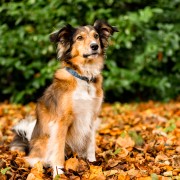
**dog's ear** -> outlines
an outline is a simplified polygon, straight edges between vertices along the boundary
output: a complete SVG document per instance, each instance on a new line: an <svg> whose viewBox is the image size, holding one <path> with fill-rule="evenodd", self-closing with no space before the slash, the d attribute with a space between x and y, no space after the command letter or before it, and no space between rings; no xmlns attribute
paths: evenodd
<svg viewBox="0 0 180 180"><path fill-rule="evenodd" d="M67 25L61 29L50 34L50 41L53 42L57 43L58 42L62 43L62 44L68 41L73 33L74 29L71 25L67 24L69 25Z"/></svg>
<svg viewBox="0 0 180 180"><path fill-rule="evenodd" d="M118 32L118 29L115 27L110 25L104 21L100 20L96 20L94 24L94 27L95 29L98 33L102 41L102 43L103 47L107 47L108 43L108 38L112 35L113 35L114 32Z"/></svg>
<svg viewBox="0 0 180 180"><path fill-rule="evenodd" d="M58 59L61 59L64 55L69 49L71 45L72 38L75 31L75 28L74 28L70 25L69 24L67 25L61 29L50 34L50 41L53 42L57 43L58 45L57 49L58 53Z"/></svg>

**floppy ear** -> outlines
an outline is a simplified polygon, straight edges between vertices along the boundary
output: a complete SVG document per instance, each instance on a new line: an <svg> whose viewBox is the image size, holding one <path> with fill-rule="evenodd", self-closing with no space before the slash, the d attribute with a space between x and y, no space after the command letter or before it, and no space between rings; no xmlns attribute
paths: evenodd
<svg viewBox="0 0 180 180"><path fill-rule="evenodd" d="M96 20L94 24L94 27L98 33L100 37L102 42L102 46L105 47L107 47L108 43L108 38L112 35L113 35L114 32L118 32L118 29L115 27L110 25L104 21L100 20Z"/></svg>
<svg viewBox="0 0 180 180"><path fill-rule="evenodd" d="M67 25L61 29L50 34L50 41L53 42L58 43L58 49L57 47L58 55L58 59L61 59L65 52L69 50L71 43L73 34L75 30L76 29L72 27L72 26L68 24L69 25Z"/></svg>

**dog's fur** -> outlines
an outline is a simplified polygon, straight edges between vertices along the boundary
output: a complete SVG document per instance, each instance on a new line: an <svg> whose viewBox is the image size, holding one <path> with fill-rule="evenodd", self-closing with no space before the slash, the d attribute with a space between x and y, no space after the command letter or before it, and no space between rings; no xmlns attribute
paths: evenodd
<svg viewBox="0 0 180 180"><path fill-rule="evenodd" d="M65 150L69 148L79 156L87 159L90 161L95 161L95 132L98 121L98 116L103 98L102 81L101 71L103 67L105 49L108 45L108 39L117 29L102 21L99 20L94 23L94 26L87 25L75 28L69 25L51 34L49 39L53 42L57 43L57 53L58 57L62 62L63 68L56 71L54 77L53 82L46 90L41 98L37 101L36 116L37 120L28 119L28 118L22 121L14 127L15 137L11 145L11 150L25 150L29 152L26 158L32 167L36 162L40 161L44 164L52 166L53 168L54 175L63 173L61 169L64 167ZM72 69L80 76L84 76L89 79L89 82L74 76L66 70L66 66Z"/></svg>

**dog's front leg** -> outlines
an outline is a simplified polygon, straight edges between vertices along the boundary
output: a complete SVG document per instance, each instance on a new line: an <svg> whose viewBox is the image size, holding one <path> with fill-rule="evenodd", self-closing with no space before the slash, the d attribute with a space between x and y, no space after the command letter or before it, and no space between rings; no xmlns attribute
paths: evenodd
<svg viewBox="0 0 180 180"><path fill-rule="evenodd" d="M87 159L91 162L92 162L96 161L95 152L96 146L96 142L95 137L96 131L98 128L101 121L99 118L95 118L97 119L93 122L92 130L90 136L90 140L87 146Z"/></svg>
<svg viewBox="0 0 180 180"><path fill-rule="evenodd" d="M87 146L87 159L91 162L92 162L96 161L95 152L95 145L96 147L95 140L95 130L93 127L93 131L92 129L90 136L90 140Z"/></svg>
<svg viewBox="0 0 180 180"><path fill-rule="evenodd" d="M49 162L50 160L50 163L53 169L53 175L54 177L59 174L63 174L62 168L64 167L65 151L65 144L68 127L67 123L64 123L66 122L62 120L58 122L57 121L55 122L50 123L50 136L48 146L48 152L47 157Z"/></svg>

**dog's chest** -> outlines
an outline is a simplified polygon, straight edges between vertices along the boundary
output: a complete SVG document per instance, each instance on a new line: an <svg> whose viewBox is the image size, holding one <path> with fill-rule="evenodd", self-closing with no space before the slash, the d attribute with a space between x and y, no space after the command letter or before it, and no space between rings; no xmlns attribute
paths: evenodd
<svg viewBox="0 0 180 180"><path fill-rule="evenodd" d="M78 153L78 155L82 155L85 148L90 139L89 139L94 128L94 121L96 117L95 116L99 110L101 102L102 102L102 98L98 98L96 95L97 90L93 83L89 83L89 84L85 81L84 81L77 79L77 85L72 97L73 101L73 109L74 119L72 124L68 131L66 143L70 146L72 150Z"/></svg>
<svg viewBox="0 0 180 180"><path fill-rule="evenodd" d="M88 132L89 131L93 121L93 118L95 114L97 107L97 103L98 99L96 96L96 89L92 82L88 84L86 81L78 80L77 81L77 85L76 89L73 94L73 107L74 119L74 123L75 127L77 124L78 128L82 128Z"/></svg>
<svg viewBox="0 0 180 180"><path fill-rule="evenodd" d="M78 78L77 82L77 86L73 94L73 99L74 101L79 100L83 100L87 101L92 100L96 97L96 90L93 84L92 83L88 83L85 81L79 80Z"/></svg>
<svg viewBox="0 0 180 180"><path fill-rule="evenodd" d="M79 112L80 113L84 114L84 111L89 113L93 111L93 107L92 107L96 100L96 89L93 83L88 83L85 81L79 80L78 78L77 82L77 86L73 94L73 110L78 117Z"/></svg>

